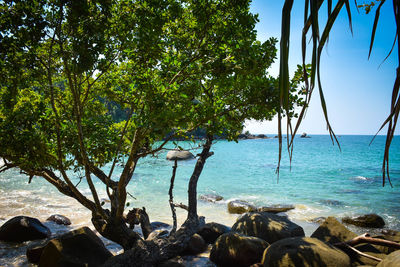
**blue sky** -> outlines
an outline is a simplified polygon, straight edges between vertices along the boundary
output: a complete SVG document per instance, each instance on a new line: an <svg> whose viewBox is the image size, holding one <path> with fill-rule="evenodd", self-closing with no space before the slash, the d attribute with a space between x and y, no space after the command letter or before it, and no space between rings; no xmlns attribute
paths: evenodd
<svg viewBox="0 0 400 267"><path fill-rule="evenodd" d="M395 32L395 23L391 1L387 1L382 8L373 50L369 61L368 56L369 45L376 7L367 16L363 10L358 13L353 1L350 1L352 10L353 28L353 35L351 34L345 9L343 9L332 29L329 42L324 51L321 60L321 76L324 93L327 102L329 118L336 134L362 134L371 135L375 134L389 113L392 89L395 77L395 71L398 65L396 48L388 59L379 67L391 48L394 40ZM260 21L257 25L258 39L263 42L270 37L275 37L279 39L280 35L282 6L284 1L270 0L253 0L251 11L259 14ZM294 1L292 13L290 59L290 66L292 75L297 64L301 64L301 32L303 20L304 1ZM306 132L310 134L328 134L320 105L318 91L316 87L306 117L298 133ZM247 122L246 129L253 133L260 133L273 134L277 133L277 124L276 119L271 122ZM269 71L272 75L277 76L279 72L279 58ZM320 27L326 20L326 15L320 17ZM326 6L321 6L323 14L327 12ZM379 134L386 134L386 130L382 130ZM395 134L400 134L400 130L398 128Z"/></svg>

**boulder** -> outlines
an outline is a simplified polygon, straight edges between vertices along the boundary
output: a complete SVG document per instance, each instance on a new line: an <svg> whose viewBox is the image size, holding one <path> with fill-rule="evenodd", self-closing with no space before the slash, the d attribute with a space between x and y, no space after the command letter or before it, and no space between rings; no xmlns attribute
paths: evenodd
<svg viewBox="0 0 400 267"><path fill-rule="evenodd" d="M356 237L357 235L349 230L335 218L333 217L328 217L315 231L311 236L312 238L316 238L324 242L332 244L340 242L344 242L352 239Z"/></svg>
<svg viewBox="0 0 400 267"><path fill-rule="evenodd" d="M395 242L400 243L400 232L393 230L385 229L381 231L381 235L376 236L376 238L379 238ZM382 253L389 254L395 251L396 251L396 249L391 247L374 245L374 246L378 248Z"/></svg>
<svg viewBox="0 0 400 267"><path fill-rule="evenodd" d="M168 152L166 158L168 160L186 160L195 158L195 157L191 152L184 150L172 150Z"/></svg>
<svg viewBox="0 0 400 267"><path fill-rule="evenodd" d="M161 229L159 228L166 229L170 229L172 226L166 223L157 221L153 221L155 222L151 222L150 225L152 229L152 230Z"/></svg>
<svg viewBox="0 0 400 267"><path fill-rule="evenodd" d="M350 224L361 227L374 228L382 228L385 224L383 218L376 214L367 214L358 217L352 218L346 217L342 219L342 222L345 223Z"/></svg>
<svg viewBox="0 0 400 267"><path fill-rule="evenodd" d="M203 238L198 234L194 234L190 239L187 248L184 250L184 254L192 255L196 255L203 252L207 249L207 245Z"/></svg>
<svg viewBox="0 0 400 267"><path fill-rule="evenodd" d="M9 220L3 224L0 228L0 241L13 242L22 242L32 240L43 239L49 237L51 233L49 229L38 220L38 219L25 216L18 216Z"/></svg>
<svg viewBox="0 0 400 267"><path fill-rule="evenodd" d="M266 212L275 213L285 212L291 210L295 208L293 205L274 205L270 206L257 208L257 211L260 212Z"/></svg>
<svg viewBox="0 0 400 267"><path fill-rule="evenodd" d="M57 214L53 215L51 215L48 219L47 217L47 221L52 221L56 223L56 224L63 225L71 225L71 223L70 219L65 216Z"/></svg>
<svg viewBox="0 0 400 267"><path fill-rule="evenodd" d="M269 245L266 241L259 238L253 237L249 237L236 233L227 233L220 236L212 247L210 255L210 259L219 266L227 266L246 267L259 262L262 256L263 252Z"/></svg>
<svg viewBox="0 0 400 267"><path fill-rule="evenodd" d="M253 211L256 211L256 207L245 201L241 200L233 200L235 201L230 201L228 204L228 212L232 214L240 214Z"/></svg>
<svg viewBox="0 0 400 267"><path fill-rule="evenodd" d="M27 251L26 249L26 254L28 262L35 264L38 264L43 251L45 246L46 246L48 241L47 240L42 242L41 243L28 246Z"/></svg>
<svg viewBox="0 0 400 267"><path fill-rule="evenodd" d="M400 250L396 250L398 251L393 252L390 254L377 265L377 267L400 267Z"/></svg>
<svg viewBox="0 0 400 267"><path fill-rule="evenodd" d="M112 256L112 255L106 248L99 237L87 227L82 227L51 240L49 242L45 247L40 258L39 267L64 266L78 267L83 266L93 267L102 265L106 260Z"/></svg>
<svg viewBox="0 0 400 267"><path fill-rule="evenodd" d="M326 267L351 267L351 262L349 257L347 254L331 245L314 238L304 237L293 237L280 240L274 243L265 250L262 261L263 266L274 267L300 266L305 267L323 266Z"/></svg>
<svg viewBox="0 0 400 267"><path fill-rule="evenodd" d="M204 256L190 256L186 255L188 256L178 256L169 260L166 261L156 266L159 267L218 267L212 262L211 262L209 258Z"/></svg>
<svg viewBox="0 0 400 267"><path fill-rule="evenodd" d="M271 244L281 239L298 236L305 236L304 231L302 227L292 222L285 217L279 216L274 214L268 213L252 212L254 213L247 213L240 217L232 227L232 230L245 235L250 236L261 238Z"/></svg>
<svg viewBox="0 0 400 267"><path fill-rule="evenodd" d="M202 236L205 242L209 244L213 244L220 235L230 232L231 229L228 227L218 223L212 222L204 225L197 233L201 236Z"/></svg>
<svg viewBox="0 0 400 267"><path fill-rule="evenodd" d="M215 194L207 194L203 195L200 195L199 198L201 200L209 202L215 202L223 200L223 197L219 195Z"/></svg>
<svg viewBox="0 0 400 267"><path fill-rule="evenodd" d="M324 242L331 244L348 241L356 237L357 235L349 230L342 224L333 217L328 217L316 230L311 236L312 238L316 238ZM375 245L367 244L361 244L356 246L357 249L370 255L380 258L384 258L385 256ZM370 259L357 255L353 255L352 259L355 265L363 265L368 264L373 265L377 263Z"/></svg>

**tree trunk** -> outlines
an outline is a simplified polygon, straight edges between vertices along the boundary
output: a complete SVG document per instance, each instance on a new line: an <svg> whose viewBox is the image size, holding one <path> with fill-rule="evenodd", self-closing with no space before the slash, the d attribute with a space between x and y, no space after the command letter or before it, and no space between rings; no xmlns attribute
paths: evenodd
<svg viewBox="0 0 400 267"><path fill-rule="evenodd" d="M211 156L210 149L212 144L213 136L211 135L207 135L207 139L200 154L188 185L188 200L189 205L188 210L188 216L185 222L177 232L165 238L160 238L145 241L141 239L134 242L135 246L121 254L110 259L102 266L109 267L127 266L136 267L141 267L154 266L160 263L176 256L183 252L186 248L190 239L204 224L204 217L198 217L197 212L197 183L202 172L205 163L208 157Z"/></svg>
<svg viewBox="0 0 400 267"><path fill-rule="evenodd" d="M155 266L160 263L178 255L186 248L189 241L193 234L197 232L204 224L204 216L199 218L195 218L187 219L180 229L173 235L167 238L160 238L148 241L138 240L133 248L126 251L124 253L111 258L102 267L122 267L126 266L135 267L146 267Z"/></svg>
<svg viewBox="0 0 400 267"><path fill-rule="evenodd" d="M109 218L107 221L98 216L93 215L92 222L98 232L104 237L121 245L125 251L130 249L138 245L138 244L142 239L139 234L130 229L126 224L124 220L113 220L113 218Z"/></svg>
<svg viewBox="0 0 400 267"><path fill-rule="evenodd" d="M203 146L203 149L199 156L189 182L188 191L188 208L189 206L188 218L193 218L197 217L197 184L205 163L208 157L212 155L212 153L210 153L210 149L212 144L213 136L207 133L206 142Z"/></svg>

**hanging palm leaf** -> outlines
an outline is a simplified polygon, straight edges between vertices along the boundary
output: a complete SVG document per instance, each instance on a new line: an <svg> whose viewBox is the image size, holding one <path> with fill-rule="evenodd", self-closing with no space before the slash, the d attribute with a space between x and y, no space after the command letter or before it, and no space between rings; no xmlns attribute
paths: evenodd
<svg viewBox="0 0 400 267"><path fill-rule="evenodd" d="M323 49L328 40L332 28L339 14L345 5L350 29L352 33L352 19L349 0L338 0L332 11L332 0L326 0L327 6L328 16L321 35L319 17L320 8L325 1L323 0L306 0L304 8L304 24L302 34L302 55L303 77L305 85L305 100L294 128L293 129L289 108L288 98L289 92L289 68L288 64L289 56L290 32L290 17L293 4L293 0L285 0L282 12L282 24L280 54L280 81L279 85L280 91L280 99L281 109L278 114L279 157L277 172L279 172L282 150L282 111L285 111L287 122L287 146L290 162L292 158L293 141L306 112L316 83L317 81L321 105L327 126L332 142L337 144L340 150L340 145L329 121L327 107L322 87L320 76L320 60ZM387 177L390 184L389 167L389 151L396 127L400 109L400 96L399 92L400 82L400 68L397 68L396 77L393 89L390 114L384 122L378 132L384 128L382 127L388 126L382 170L383 174L383 186ZM373 46L381 9L386 0L374 0L366 4L358 5L356 0L354 1L357 8L362 7L368 13L375 4L379 2L375 15L370 44L368 57L370 56ZM394 45L400 32L400 0L393 0L393 7L397 29ZM312 47L311 52L311 70L307 72L306 65L307 47L307 34L311 32ZM400 45L397 43L399 51L400 56Z"/></svg>

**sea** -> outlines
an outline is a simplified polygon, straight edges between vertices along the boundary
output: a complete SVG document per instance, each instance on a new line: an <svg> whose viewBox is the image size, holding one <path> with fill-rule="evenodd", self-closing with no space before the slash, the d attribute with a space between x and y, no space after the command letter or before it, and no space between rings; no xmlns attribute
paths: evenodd
<svg viewBox="0 0 400 267"><path fill-rule="evenodd" d="M287 212L286 216L303 227L308 236L319 226L314 220L321 217L333 216L339 219L344 217L375 213L383 217L387 229L400 230L400 136L395 136L392 142L390 153L390 175L392 186L387 181L383 187L382 174L382 165L386 136L377 136L371 144L373 136L361 135L346 135L338 136L340 147L333 143L329 135L311 135L310 138L295 137L293 155L291 162L285 149L286 140L284 139L282 158L279 174L277 174L278 152L278 139L271 136L267 139L249 139L232 142L217 139L212 146L213 155L208 159L198 182L198 195L216 194L222 196L223 200L216 202L198 200L198 214L205 217L206 222L217 222L230 226L234 223L239 215L228 213L227 202L234 200L244 200L258 207L277 205L294 205L294 209ZM0 225L15 216L24 215L37 218L45 223L55 235L77 227L86 226L93 228L90 221L90 212L73 199L61 194L50 184L40 177L34 177L29 184L28 177L17 170L10 170L0 174ZM127 211L133 207L145 207L152 221L160 221L172 224L172 220L168 192L174 162L166 160L168 149L174 148L175 144L171 143L159 153L140 160L128 188ZM179 161L174 186L174 202L186 204L188 183L197 159ZM11 245L0 242L0 266L28 266L24 254L26 247L31 244ZM45 220L52 214L62 214L71 219L72 225L68 227L59 226ZM186 149L190 149L194 155L200 153L199 142L181 141L178 145ZM96 186L103 201L108 205L105 186L97 180ZM84 178L77 187L90 198L90 192ZM182 223L186 216L186 211L178 208L178 223ZM116 254L121 248L109 241L105 241L107 246ZM73 182L77 184L83 174L70 171ZM123 168L118 164L112 176L116 181ZM351 230L361 233L372 229L362 229L349 226ZM112 164L108 164L102 168L107 174Z"/></svg>

